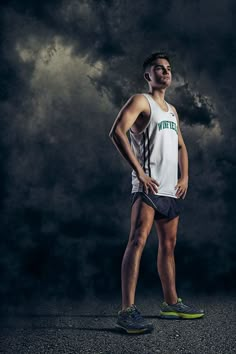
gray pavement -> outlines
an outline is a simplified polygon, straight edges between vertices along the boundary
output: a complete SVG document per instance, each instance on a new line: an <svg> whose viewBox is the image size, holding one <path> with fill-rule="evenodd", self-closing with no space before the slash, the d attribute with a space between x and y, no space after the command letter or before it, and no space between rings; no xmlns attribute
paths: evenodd
<svg viewBox="0 0 236 354"><path fill-rule="evenodd" d="M159 307L162 297L152 294L141 295L136 294L136 304L144 316L154 322L155 330L151 333L136 335L129 335L120 331L114 327L118 311L121 305L119 297L111 297L109 301L102 300L95 297L88 297L83 301L74 302L52 301L45 302L41 300L36 304L29 303L24 306L13 307L9 306L1 309L0 337L0 353L33 354L57 353L106 354L138 353L143 354L165 353L172 354L178 353L191 354L231 354L236 353L236 318L235 314L236 304L236 296L229 295L188 296L182 299L187 303L191 303L205 309L205 318L196 320L163 320L158 318Z"/></svg>

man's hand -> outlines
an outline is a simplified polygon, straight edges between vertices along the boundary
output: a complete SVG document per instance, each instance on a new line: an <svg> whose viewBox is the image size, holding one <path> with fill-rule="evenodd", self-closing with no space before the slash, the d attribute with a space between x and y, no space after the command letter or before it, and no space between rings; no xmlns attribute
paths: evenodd
<svg viewBox="0 0 236 354"><path fill-rule="evenodd" d="M178 199L179 198L182 197L180 198L184 199L186 195L188 187L188 178L182 178L178 179L178 182L176 186L175 185L175 189L177 189L176 195Z"/></svg>
<svg viewBox="0 0 236 354"><path fill-rule="evenodd" d="M157 186L159 186L159 184L155 179L150 177L147 175L146 175L143 171L138 174L137 173L137 177L141 183L143 183L145 191L148 195L148 189L150 189L154 194L159 191L158 190Z"/></svg>

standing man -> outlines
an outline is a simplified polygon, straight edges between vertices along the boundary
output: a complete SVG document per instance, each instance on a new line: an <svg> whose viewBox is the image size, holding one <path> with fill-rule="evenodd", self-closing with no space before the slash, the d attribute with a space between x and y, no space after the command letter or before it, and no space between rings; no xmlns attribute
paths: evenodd
<svg viewBox="0 0 236 354"><path fill-rule="evenodd" d="M204 316L204 311L193 306L184 304L177 294L175 280L175 263L174 254L180 210L179 206L180 198L185 199L188 187L188 153L180 129L178 114L173 106L165 101L165 91L171 84L172 77L170 60L167 53L157 52L146 58L143 64L143 75L149 86L149 93L134 94L121 109L112 127L109 135L118 150L127 161L133 169L132 174L131 225L128 243L123 258L121 270L122 294L122 308L118 313L117 326L129 333L140 333L153 330L153 325L144 319L135 304L135 294L139 271L141 256L154 220L158 238L157 270L161 281L164 298L164 302L160 306L160 318L177 318L192 319ZM178 162L180 166L181 176L178 180ZM131 146L126 134L130 131Z"/></svg>

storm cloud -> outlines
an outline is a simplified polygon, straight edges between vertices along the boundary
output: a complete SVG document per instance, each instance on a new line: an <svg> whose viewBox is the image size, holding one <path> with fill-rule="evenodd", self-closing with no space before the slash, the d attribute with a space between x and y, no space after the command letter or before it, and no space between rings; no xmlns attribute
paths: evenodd
<svg viewBox="0 0 236 354"><path fill-rule="evenodd" d="M235 116L234 87L236 46L233 18L235 7L233 0L218 4L212 1L138 1L134 4L126 1L49 1L38 4L28 1L18 3L14 1L3 2L1 10L1 132L0 136L1 154L1 251L0 263L2 278L0 292L3 297L12 293L12 286L20 297L37 293L64 296L76 296L89 292L120 289L120 264L129 233L130 215L131 168L114 147L108 135L116 116L124 103L135 93L146 92L148 88L142 76L142 63L146 56L157 50L167 50L170 54L173 71L173 84L167 91L166 100L175 106L179 115L181 130L189 153L189 189L182 206L176 252L179 287L197 289L200 276L203 291L234 289L235 263L234 207L235 199ZM154 266L157 248L156 237L152 231L143 256L140 282L149 285L158 280Z"/></svg>

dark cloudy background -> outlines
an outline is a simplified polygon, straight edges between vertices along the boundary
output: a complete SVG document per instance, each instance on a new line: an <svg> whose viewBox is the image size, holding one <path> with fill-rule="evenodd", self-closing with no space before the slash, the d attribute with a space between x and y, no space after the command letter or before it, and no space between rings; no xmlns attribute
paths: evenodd
<svg viewBox="0 0 236 354"><path fill-rule="evenodd" d="M182 295L187 291L210 293L235 290L236 261L235 208L236 145L235 136L236 121L235 116L236 32L232 22L236 7L233 0L218 2L212 0L186 1L138 0L134 3L126 1L54 1L50 0L38 2L25 1L2 1L0 14L1 24L1 73L0 96L1 101L0 158L0 218L1 226L0 269L0 297L10 302L24 298L49 296L77 298L90 294L100 295L120 292L120 267L129 232L130 216L131 168L118 152L109 137L109 132L118 112L131 95L148 89L140 71L145 57L155 50L168 50L172 59L173 73L172 86L168 89L166 99L175 106L179 114L182 133L189 153L189 186L187 196L183 201L176 248L177 288ZM154 226L142 257L138 289L162 290L156 268L157 238Z"/></svg>

